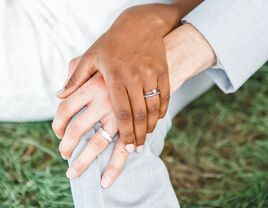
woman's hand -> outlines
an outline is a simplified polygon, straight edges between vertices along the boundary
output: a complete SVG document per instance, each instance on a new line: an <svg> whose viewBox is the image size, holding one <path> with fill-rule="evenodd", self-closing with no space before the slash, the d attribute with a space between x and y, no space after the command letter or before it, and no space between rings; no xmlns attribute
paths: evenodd
<svg viewBox="0 0 268 208"><path fill-rule="evenodd" d="M150 132L154 129L158 119L164 116L168 107L169 93L169 86L168 71L163 36L169 32L177 23L179 18L180 13L176 5L165 5L155 4L134 7L127 10L121 14L109 30L98 39L87 51L82 57L80 62L63 90L58 95L59 98L66 98L91 78L96 71L100 71L104 78L111 100L119 128L120 138L125 144L129 144L127 150L130 152L134 151L134 145L142 149L145 140L146 132ZM145 99L143 94L154 89L160 89L160 95Z"/></svg>

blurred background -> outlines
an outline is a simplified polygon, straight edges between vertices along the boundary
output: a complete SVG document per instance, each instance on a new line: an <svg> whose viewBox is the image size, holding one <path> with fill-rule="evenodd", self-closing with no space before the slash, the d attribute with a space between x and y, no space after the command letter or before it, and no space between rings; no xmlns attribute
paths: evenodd
<svg viewBox="0 0 268 208"><path fill-rule="evenodd" d="M257 208L268 207L268 90L268 66L267 64L235 94L225 95L215 87L210 90L182 111L173 121L173 126L168 135L165 148L162 157L171 174L171 178L182 208L208 207ZM67 163L61 159L58 150L58 141L51 129L51 122L37 122L33 123L0 123L0 208L17 207L33 207L66 208L73 207L69 184L65 174Z"/></svg>

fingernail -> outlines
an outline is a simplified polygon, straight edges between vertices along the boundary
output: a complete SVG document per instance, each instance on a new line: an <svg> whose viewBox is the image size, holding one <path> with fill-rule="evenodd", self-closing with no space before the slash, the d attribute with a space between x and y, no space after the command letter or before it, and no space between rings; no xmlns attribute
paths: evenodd
<svg viewBox="0 0 268 208"><path fill-rule="evenodd" d="M72 168L69 168L66 173L66 176L70 179L74 179L74 178L78 177L78 175L76 171Z"/></svg>
<svg viewBox="0 0 268 208"><path fill-rule="evenodd" d="M132 144L127 144L125 148L127 151L127 152L131 153L134 152L134 145Z"/></svg>
<svg viewBox="0 0 268 208"><path fill-rule="evenodd" d="M110 177L108 176L104 176L101 181L101 186L104 188L108 188L111 184L112 181Z"/></svg>
<svg viewBox="0 0 268 208"><path fill-rule="evenodd" d="M68 158L63 155L61 155L62 159L67 160Z"/></svg>
<svg viewBox="0 0 268 208"><path fill-rule="evenodd" d="M141 145L136 147L136 151L139 153L142 153L144 148L144 145Z"/></svg>
<svg viewBox="0 0 268 208"><path fill-rule="evenodd" d="M57 93L56 91L56 96L60 95L63 91L64 93L65 88L62 89L58 91Z"/></svg>

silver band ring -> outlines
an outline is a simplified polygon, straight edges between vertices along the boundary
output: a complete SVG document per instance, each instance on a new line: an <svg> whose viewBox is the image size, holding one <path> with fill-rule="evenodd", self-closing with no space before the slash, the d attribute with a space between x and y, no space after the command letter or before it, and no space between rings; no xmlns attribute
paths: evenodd
<svg viewBox="0 0 268 208"><path fill-rule="evenodd" d="M144 93L144 98L147 98L155 96L160 94L160 90L158 89L154 89L149 92Z"/></svg>
<svg viewBox="0 0 268 208"><path fill-rule="evenodd" d="M111 143L113 139L112 138L109 133L105 131L101 126L98 130L98 131L102 136L102 137L108 141L110 143Z"/></svg>

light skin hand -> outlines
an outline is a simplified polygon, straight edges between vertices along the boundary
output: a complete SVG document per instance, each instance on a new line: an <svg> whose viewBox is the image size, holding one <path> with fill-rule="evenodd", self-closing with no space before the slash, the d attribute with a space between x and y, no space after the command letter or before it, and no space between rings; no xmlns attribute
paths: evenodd
<svg viewBox="0 0 268 208"><path fill-rule="evenodd" d="M80 141L80 137L86 133L98 120L102 123L102 128L112 136L114 136L118 131L116 119L103 78L100 73L96 73L92 78L60 104L55 118L53 122L53 130L59 135L64 135L62 139L59 148L62 157L66 159L70 157L74 149ZM98 132L89 140L89 141L83 150L68 169L66 175L71 179L78 177L85 171L92 162L110 143ZM101 180L101 185L105 188L110 186L116 179L119 175L128 157L128 153L125 148L125 145L120 138L116 142L111 160ZM70 65L70 75L74 70L74 66L78 64L81 58L76 58ZM72 116L79 111L83 107L87 108L79 114L79 115L71 120ZM61 131L62 127L67 125L64 133ZM82 102L72 102L75 100L82 100Z"/></svg>

